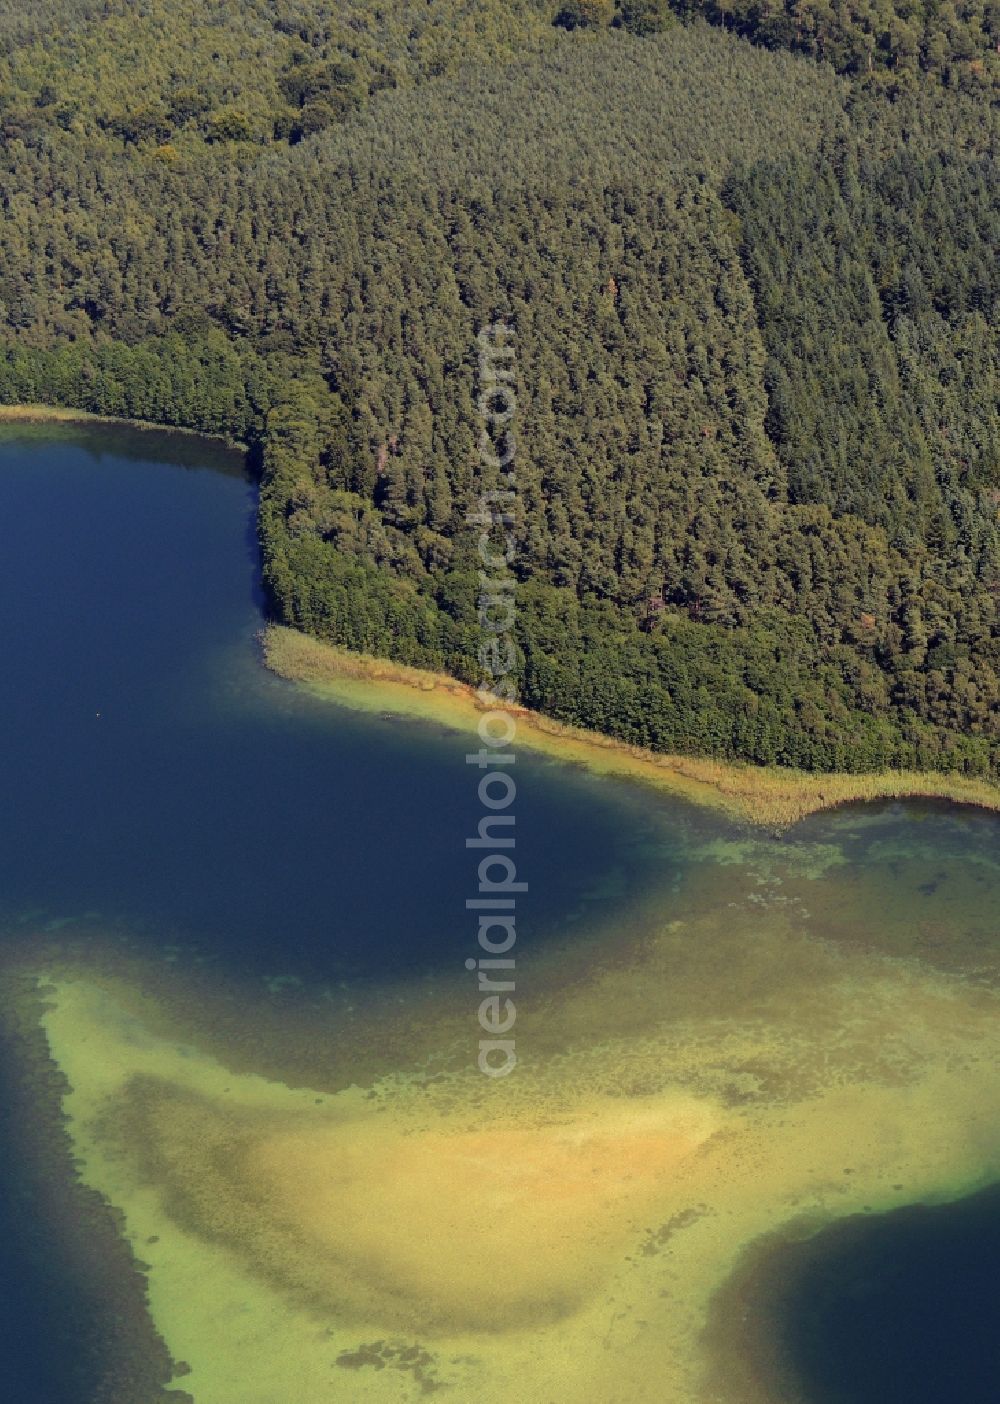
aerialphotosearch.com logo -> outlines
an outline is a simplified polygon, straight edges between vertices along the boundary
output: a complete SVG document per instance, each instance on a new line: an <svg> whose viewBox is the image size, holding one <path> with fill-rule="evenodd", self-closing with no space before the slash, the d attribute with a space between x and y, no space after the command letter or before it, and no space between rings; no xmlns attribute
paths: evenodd
<svg viewBox="0 0 1000 1404"><path fill-rule="evenodd" d="M466 756L467 764L479 767L478 798L483 811L476 836L465 841L468 849L485 851L478 864L478 896L466 901L466 909L477 914L479 956L466 960L466 969L477 972L480 1001L477 1020L485 1036L479 1039L478 1067L493 1079L510 1075L517 1063L513 1031L516 1020L515 988L516 899L529 885L517 880L514 801L517 787L509 769L514 763L516 689L510 676L515 666L515 579L510 567L514 557L515 436L512 428L516 413L513 329L500 321L484 327L479 334L479 411L482 427L479 443L481 480L495 484L480 493L476 510L467 516L467 523L478 528L479 583L478 618L483 636L478 655L482 678L477 696L490 709L483 712L478 723L479 751Z"/></svg>

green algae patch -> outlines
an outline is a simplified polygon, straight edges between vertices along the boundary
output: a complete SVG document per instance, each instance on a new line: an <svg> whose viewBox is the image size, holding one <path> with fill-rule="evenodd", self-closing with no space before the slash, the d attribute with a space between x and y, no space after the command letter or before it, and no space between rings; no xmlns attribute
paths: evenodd
<svg viewBox="0 0 1000 1404"><path fill-rule="evenodd" d="M526 708L510 708L518 722L518 744L565 762L582 764L593 772L637 780L742 820L771 827L790 825L812 813L853 802L889 798L934 798L1000 811L1000 789L986 780L928 772L810 773L724 762L707 758L663 754L560 723ZM475 689L448 676L350 652L280 625L269 625L261 634L264 661L273 672L341 705L369 712L395 712L472 734L490 703Z"/></svg>
<svg viewBox="0 0 1000 1404"><path fill-rule="evenodd" d="M955 1196L1000 1174L999 995L924 964L815 939L795 902L758 907L753 873L706 864L678 902L673 921L634 911L634 933L606 932L603 960L542 951L533 967L532 998L519 1014L518 1074L497 1084L474 1071L468 981L443 979L402 1006L407 986L385 990L348 1023L345 1006L331 1002L325 1036L311 1024L312 1080L295 1054L295 1085L280 1076L281 1047L267 1049L268 1076L228 1064L224 1044L199 1035L195 988L184 986L185 1027L171 1016L170 978L160 970L145 991L140 968L118 983L82 966L48 971L42 1028L65 1087L63 1107L80 1180L112 1205L147 1279L150 1317L173 1358L186 1364L174 1383L200 1404L415 1400L439 1391L489 1404L510 1398L732 1404L778 1400L762 1375L726 1388L716 1308L752 1246L779 1230L803 1235L848 1214ZM837 867L808 880L817 904L836 902ZM295 993L286 994L285 1036L297 1046ZM252 1001L240 1010L248 1040L259 1026ZM369 1049L392 1049L375 1070Z"/></svg>

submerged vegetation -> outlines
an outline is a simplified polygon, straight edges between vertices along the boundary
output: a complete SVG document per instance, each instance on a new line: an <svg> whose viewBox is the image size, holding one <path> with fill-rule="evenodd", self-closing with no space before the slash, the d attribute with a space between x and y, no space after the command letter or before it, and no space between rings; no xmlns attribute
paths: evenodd
<svg viewBox="0 0 1000 1404"><path fill-rule="evenodd" d="M46 1195L9 1195L11 1218L29 1221L34 1251L50 1198L59 1202L57 1271L112 1278L85 1319L98 1387L18 1394L79 1404L415 1402L434 1391L483 1402L542 1398L776 1404L774 1339L753 1338L738 1309L739 1341L706 1339L704 1324L747 1247L772 1231L809 1232L837 1217L960 1193L997 1172L996 822L967 810L850 811L774 837L586 775L547 776L522 753L516 768L535 798L556 778L560 805L537 812L529 846L534 921L519 1029L527 1056L500 1089L475 1069L477 980L464 957L476 934L460 917L467 888L448 881L470 829L467 712L461 736L402 738L385 722L354 723L252 669L216 668L219 646L254 616L245 594L245 482L175 473L176 513L124 459L105 479L96 462L32 450L3 480L23 513L15 562L46 560L55 609L77 585L75 614L38 649L29 595L10 613L10 691L24 692L22 658L47 657L50 669L25 696L24 765L14 768L0 985L7 1042L25 1079L8 1143L35 1168ZM48 482L75 490L66 541L88 520L99 535L80 550L46 553ZM115 643L100 668L112 703L102 721L91 713L78 660L100 636ZM202 535L182 509L224 483L224 536ZM557 736L557 754L592 765L603 744L612 773L633 759L601 739ZM461 684L420 677L409 696L471 706ZM330 647L288 630L284 644L328 663ZM156 672L168 635L153 634L155 596L178 651ZM51 813L84 815L84 832L52 833ZM182 580L212 622L199 642ZM554 885L566 895L555 921L536 915ZM80 437L104 455L116 434L104 428ZM231 577L233 616L211 612ZM41 1298L44 1335L65 1323ZM340 652L357 673L383 666ZM179 532L190 547L170 572ZM148 517L126 510L147 496Z"/></svg>
<svg viewBox="0 0 1000 1404"><path fill-rule="evenodd" d="M372 941L371 978L347 978L346 935L361 909L328 856L331 811L354 815L351 783L284 808L305 826L280 852L279 917L253 961L244 923L197 954L165 936L129 945L97 909L42 925L31 911L3 952L4 1037L25 1066L18 1153L42 1166L66 1250L102 1278L99 1403L275 1404L454 1396L772 1404L798 1389L775 1334L756 1335L740 1295L742 1254L777 1229L806 1236L833 1219L961 1193L1000 1173L994 835L971 813L846 813L788 833L792 821L847 800L920 795L1000 808L997 57L995 0L781 0L240 0L53 0L42 9L0 0L0 398L10 419L94 414L199 430L247 445L261 474L259 542L277 624L263 638L270 667L339 700L470 729L477 718L478 558L466 516L478 493L476 333L497 318L516 328L520 441L516 538L519 735L525 746L784 830L771 836L675 805L638 837L663 873L656 897L615 889L608 925L578 914L534 943L519 1076L488 1088L469 1057L476 961L427 968L404 909L405 964ZM163 812L182 837L169 885L203 840L190 812L227 831L202 792L239 805L249 762L230 787L208 766L193 804ZM372 843L362 902L398 887L392 823ZM244 868L211 859L214 911L262 896ZM300 896L320 868L335 878L315 964ZM261 825L283 822L273 803L243 806L254 831L241 848L259 863ZM141 747L140 778L185 764Z"/></svg>
<svg viewBox="0 0 1000 1404"><path fill-rule="evenodd" d="M772 53L655 4L583 5L575 18L540 3L352 6L223 7L193 2L175 7L64 6L66 49L103 63L42 63L42 40L18 14L0 24L5 145L0 164L0 400L49 402L219 433L252 445L264 471L259 525L267 581L280 619L326 641L471 680L480 639L475 550L466 516L476 490L476 331L499 316L516 326L520 402L517 526L519 697L533 711L652 750L823 772L939 771L950 776L1000 776L998 624L997 195L992 14L985 8L822 11L791 3L775 13L704 10L709 20L759 39Z"/></svg>
<svg viewBox="0 0 1000 1404"><path fill-rule="evenodd" d="M147 1274L150 1316L175 1360L178 1397L213 1403L416 1400L439 1389L480 1401L565 1396L589 1404L613 1400L770 1404L799 1395L777 1335L751 1333L768 1300L728 1290L724 1311L712 1308L751 1244L779 1230L803 1239L830 1221L919 1200L951 1199L997 1175L997 991L952 970L935 934L945 912L975 963L983 918L995 901L997 869L986 835L943 857L942 834L868 832L865 860L851 861L849 824L820 841L739 840L726 829L685 856L685 882L668 913L617 908L614 928L598 933L600 960L590 941L538 943L524 1024L534 1055L491 1096L468 1057L468 976L265 997L237 976L226 991L211 974L162 964L118 971L106 957L31 954L43 978L41 1024L65 1090L66 1125L81 1182L106 1198ZM119 1386L115 1404L147 1403L154 1391ZM928 864L947 865L950 880L927 892Z"/></svg>

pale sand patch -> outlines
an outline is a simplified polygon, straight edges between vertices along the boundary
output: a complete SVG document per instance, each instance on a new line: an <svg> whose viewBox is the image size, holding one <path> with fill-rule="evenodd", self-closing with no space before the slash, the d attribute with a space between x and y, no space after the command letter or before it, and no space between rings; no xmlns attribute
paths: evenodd
<svg viewBox="0 0 1000 1404"><path fill-rule="evenodd" d="M415 1301L427 1304L425 1327L439 1323L489 1331L562 1319L593 1294L627 1241L634 1218L662 1197L681 1164L709 1138L719 1121L708 1106L680 1097L644 1107L596 1106L564 1123L528 1129L505 1127L465 1132L431 1127L402 1139L396 1130L358 1123L265 1136L247 1155L247 1173L281 1201L286 1228L317 1248L329 1263L349 1244L360 1274L367 1264L378 1263L378 1277L407 1302L405 1315L413 1321ZM441 1255L442 1244L460 1245L460 1253Z"/></svg>
<svg viewBox="0 0 1000 1404"><path fill-rule="evenodd" d="M756 1404L754 1380L720 1381L702 1335L712 1300L750 1243L789 1221L817 1225L848 1213L956 1193L1000 1172L999 1000L932 972L846 957L814 1006L798 970L766 1020L638 1020L637 991L653 1005L658 985L655 954L641 971L601 971L548 1012L551 1053L498 1089L474 1075L429 1088L409 1074L329 1095L230 1070L194 1046L154 1035L90 979L57 980L43 1020L50 1048L72 1087L65 1104L81 1176L123 1212L126 1233L149 1270L150 1313L174 1356L192 1367L176 1384L201 1404L267 1404L415 1400L440 1384L462 1401L603 1404ZM775 1097L722 1104L719 1088L734 1092L752 1061L785 1089ZM440 1036L451 1036L452 995L441 1006ZM659 1084L636 1095L623 1090L639 1075L651 1085L658 1068ZM601 1043L580 1042L571 1030L602 1028Z"/></svg>

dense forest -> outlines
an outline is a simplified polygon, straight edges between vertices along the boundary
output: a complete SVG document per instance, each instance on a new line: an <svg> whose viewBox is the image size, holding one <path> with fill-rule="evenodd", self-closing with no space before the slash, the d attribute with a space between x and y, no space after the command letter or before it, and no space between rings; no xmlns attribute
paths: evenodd
<svg viewBox="0 0 1000 1404"><path fill-rule="evenodd" d="M998 775L1000 426L996 329L1000 198L996 167L996 4L662 4L655 0L385 2L57 1L35 9L0 4L0 400L53 402L222 433L252 445L262 473L260 536L275 609L286 622L349 646L476 679L478 562L466 517L478 491L477 331L500 316L517 330L517 463L518 687L523 701L551 715L651 746L831 770L907 765Z"/></svg>

